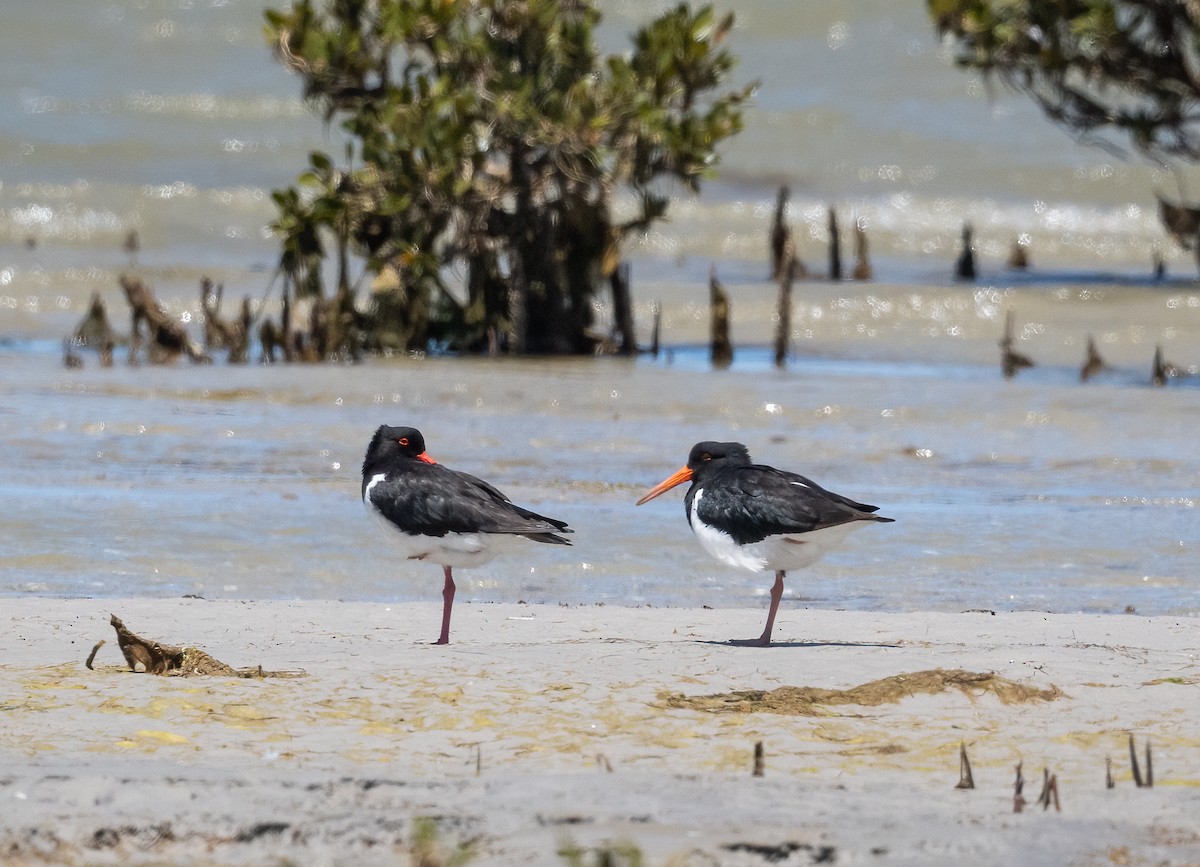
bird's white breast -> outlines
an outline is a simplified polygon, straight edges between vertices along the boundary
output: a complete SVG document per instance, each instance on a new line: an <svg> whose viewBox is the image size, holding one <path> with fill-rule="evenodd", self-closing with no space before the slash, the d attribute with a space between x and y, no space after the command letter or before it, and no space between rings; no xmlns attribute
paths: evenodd
<svg viewBox="0 0 1200 867"><path fill-rule="evenodd" d="M739 546L729 534L711 525L705 524L698 514L699 508L704 492L702 488L697 490L691 505L690 525L700 543L708 553L725 564L754 572L763 572L768 566L764 557L749 546Z"/></svg>
<svg viewBox="0 0 1200 867"><path fill-rule="evenodd" d="M757 542L738 545L729 534L713 526L703 523L697 512L703 495L703 489L698 489L692 503L690 524L700 543L711 556L730 566L754 572L800 569L809 566L842 542L846 535L867 522L855 521L807 532L769 536Z"/></svg>

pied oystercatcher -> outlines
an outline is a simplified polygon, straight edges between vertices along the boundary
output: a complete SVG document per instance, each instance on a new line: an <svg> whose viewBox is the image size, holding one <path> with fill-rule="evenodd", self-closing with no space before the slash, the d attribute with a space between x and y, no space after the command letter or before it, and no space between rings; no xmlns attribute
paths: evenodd
<svg viewBox="0 0 1200 867"><path fill-rule="evenodd" d="M752 462L746 446L738 442L698 442L691 450L685 466L650 490L636 503L640 505L684 482L692 482L684 500L688 522L704 549L723 563L755 572L776 571L765 629L759 638L731 643L769 647L774 621L782 594L785 572L810 565L842 541L848 532L869 522L891 522L895 520L873 514L879 507L857 502L824 489L800 475Z"/></svg>
<svg viewBox="0 0 1200 867"><path fill-rule="evenodd" d="M448 644L450 616L455 590L452 567L480 565L492 559L504 541L519 537L545 543L571 545L570 541L556 534L573 532L563 522L537 514L516 505L489 483L466 473L446 468L427 454L423 435L414 428L380 425L368 446L362 469L362 499L369 513L385 525L389 535L400 542L408 559L427 561L443 566L444 576L442 625L437 644Z"/></svg>

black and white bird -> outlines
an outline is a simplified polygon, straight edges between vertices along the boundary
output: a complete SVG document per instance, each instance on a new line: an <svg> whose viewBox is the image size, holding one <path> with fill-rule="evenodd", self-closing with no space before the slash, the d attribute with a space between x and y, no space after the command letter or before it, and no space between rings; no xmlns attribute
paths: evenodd
<svg viewBox="0 0 1200 867"><path fill-rule="evenodd" d="M746 446L739 442L699 442L692 448L685 466L653 488L638 501L638 506L685 482L692 482L684 500L689 526L708 553L727 565L755 572L774 570L775 577L765 629L759 638L732 642L739 645L769 646L787 571L809 566L842 541L849 532L870 522L891 522L895 520L873 514L879 507L860 503L825 489L803 476L752 462Z"/></svg>
<svg viewBox="0 0 1200 867"><path fill-rule="evenodd" d="M572 532L565 523L514 505L505 495L483 479L444 467L427 454L423 435L412 427L379 426L367 449L362 469L362 500L369 513L384 525L389 535L399 541L406 558L440 564L444 571L442 628L436 644L448 644L451 610L456 588L452 573L453 566L472 567L490 561L508 541L523 538L545 543L568 545L572 543L558 534Z"/></svg>

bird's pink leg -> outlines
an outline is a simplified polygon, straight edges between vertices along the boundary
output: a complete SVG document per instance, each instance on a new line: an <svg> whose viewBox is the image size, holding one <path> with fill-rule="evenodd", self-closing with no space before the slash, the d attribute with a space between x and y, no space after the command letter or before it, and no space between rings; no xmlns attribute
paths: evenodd
<svg viewBox="0 0 1200 867"><path fill-rule="evenodd" d="M741 646L756 646L765 647L770 646L774 622L780 601L783 594L785 570L777 570L776 578L770 593L771 600L765 627L761 636L756 639L734 640L729 643Z"/></svg>
<svg viewBox="0 0 1200 867"><path fill-rule="evenodd" d="M456 588L452 575L452 568L444 565L444 569L443 608L443 615L440 635L435 644L442 645L449 643L449 630L452 606L455 594Z"/></svg>

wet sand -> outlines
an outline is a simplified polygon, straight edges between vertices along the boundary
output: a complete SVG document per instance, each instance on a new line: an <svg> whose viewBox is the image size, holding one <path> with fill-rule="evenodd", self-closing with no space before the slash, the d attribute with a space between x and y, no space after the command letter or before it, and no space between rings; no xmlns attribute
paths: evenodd
<svg viewBox="0 0 1200 867"><path fill-rule="evenodd" d="M439 615L437 604L29 598L4 599L0 661L0 856L12 863L406 863L425 826L443 851L470 845L476 864L563 864L562 848L639 847L649 864L991 864L1196 863L1200 858L1200 734L1196 724L1198 665L1194 618L988 612L888 614L784 607L777 626L778 647L734 648L724 641L759 633L764 611L463 603L456 607L452 646L430 646ZM229 664L305 673L280 679L162 678L127 671L107 619L112 612L143 637L200 648ZM1128 754L1128 734L1152 748L1154 788L1134 786ZM1061 812L1036 806L1044 768L1056 776ZM958 790L960 742L968 748L976 788ZM1024 762L1026 810L1013 813L1014 767ZM836 693L759 692L794 687L841 691L863 686L841 704ZM764 744L763 776L752 776L754 743ZM100 638L108 640L89 671L83 661ZM1105 789L1105 758L1111 758L1115 788Z"/></svg>

